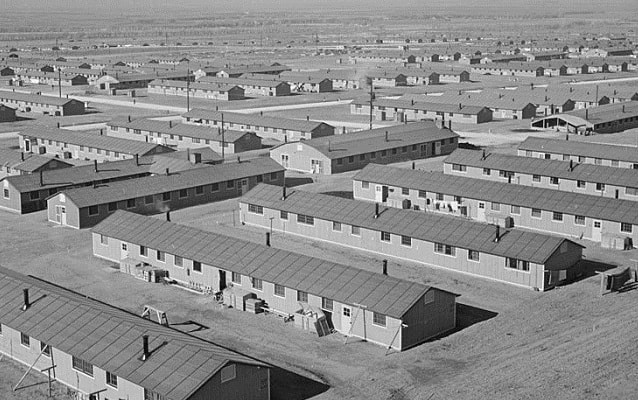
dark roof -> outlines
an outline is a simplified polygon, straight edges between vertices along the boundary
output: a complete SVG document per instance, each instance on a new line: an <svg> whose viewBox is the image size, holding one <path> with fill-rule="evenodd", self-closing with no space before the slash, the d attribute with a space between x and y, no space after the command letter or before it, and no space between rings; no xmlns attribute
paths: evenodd
<svg viewBox="0 0 638 400"><path fill-rule="evenodd" d="M72 165L63 160L51 158L29 153L23 153L16 151L5 149L0 149L0 167L8 167L26 172L33 172L53 161L70 167Z"/></svg>
<svg viewBox="0 0 638 400"><path fill-rule="evenodd" d="M214 163L224 161L220 154L217 153L207 146L203 147L197 148L188 148L185 150L181 150L152 156L155 158L169 158L179 159L182 161L189 161L189 154L201 154L201 163ZM171 168L171 170L179 170L175 169Z"/></svg>
<svg viewBox="0 0 638 400"><path fill-rule="evenodd" d="M214 91L227 92L235 88L244 89L236 84L214 83L203 81L203 78L195 82L191 82L172 80L165 80L161 79L154 80L149 83L149 86L160 86L164 87L185 88L183 89L189 88L192 90L210 90Z"/></svg>
<svg viewBox="0 0 638 400"><path fill-rule="evenodd" d="M119 138L105 135L94 134L69 130L43 127L31 128L20 132L21 136L57 141L77 145L112 151L121 153L135 155L133 154L144 155L152 151L157 148L161 148L167 151L173 151L171 148L154 143L149 143L142 141Z"/></svg>
<svg viewBox="0 0 638 400"><path fill-rule="evenodd" d="M93 228L93 232L201 262L201 263L316 295L332 299L345 304L359 304L367 306L368 310L377 312L396 318L401 318L430 288L429 286L363 270L243 240L127 212L120 210ZM281 188L277 188L277 193L281 194Z"/></svg>
<svg viewBox="0 0 638 400"><path fill-rule="evenodd" d="M382 106L390 108L396 108L416 110L422 110L440 112L450 112L460 114L473 115L477 115L488 108L482 105L470 105L457 102L453 100L446 102L436 96L429 96L415 95L414 100L396 99L376 99L372 105L377 107ZM352 104L369 105L369 100L361 99L352 102ZM520 105L512 103L510 108L514 108ZM527 102L523 107L529 104ZM486 105L491 106L491 104Z"/></svg>
<svg viewBox="0 0 638 400"><path fill-rule="evenodd" d="M519 206L588 217L610 221L638 224L638 208L635 201L616 199L535 187L469 178L437 172L429 172L369 164L352 179L405 187L429 192L440 193L474 199Z"/></svg>
<svg viewBox="0 0 638 400"><path fill-rule="evenodd" d="M526 150L559 154L565 154L613 160L618 160L627 162L638 163L638 148L634 146L626 146L565 140L534 137L527 137L518 147L519 150Z"/></svg>
<svg viewBox="0 0 638 400"><path fill-rule="evenodd" d="M329 158L333 159L379 151L388 149L415 145L445 139L458 137L458 135L446 128L438 128L432 121L423 121L386 127L346 134L323 137L293 143L283 144L279 146L295 146L300 145L312 147ZM384 138L388 131L388 141Z"/></svg>
<svg viewBox="0 0 638 400"><path fill-rule="evenodd" d="M123 310L45 281L0 267L0 314L4 324L66 353L79 358L135 384L155 392L168 399L175 400L187 399L193 391L205 384L227 363L232 362L268 367L265 364L221 346L145 319ZM149 335L149 349L156 349L145 361L141 361L143 335ZM29 289L30 298L35 299L26 311L22 311L23 299L23 289Z"/></svg>
<svg viewBox="0 0 638 400"><path fill-rule="evenodd" d="M554 177L571 180L580 180L588 182L602 183L626 187L638 188L638 172L628 168L620 168L584 163L573 162L571 171L569 161L549 160L537 158L495 153L487 153L485 160L481 151L462 149L456 149L444 162L450 164L460 164L475 167L509 171L531 175L538 175Z"/></svg>
<svg viewBox="0 0 638 400"><path fill-rule="evenodd" d="M100 184L95 187L91 186L69 189L63 191L67 198L79 208L142 197L150 195L190 188L271 173L281 171L285 169L270 158L255 158L241 163L226 163L212 166L208 165L197 168L171 173L169 168L169 175L161 174L133 179L123 180Z"/></svg>
<svg viewBox="0 0 638 400"><path fill-rule="evenodd" d="M504 257L509 257L543 264L566 239L553 236L514 229L507 230L502 236L498 243L494 243L495 227L488 224L455 217L391 208L383 208L378 218L374 218L375 203L346 199L328 195L298 191L290 191L285 200L281 200L281 188L270 185L260 184L241 198L239 202L259 205L270 209L281 210L297 214L302 214L329 221L335 221L372 230L387 232L397 235L403 235L429 242L436 242Z"/></svg>
<svg viewBox="0 0 638 400"><path fill-rule="evenodd" d="M168 167L175 166L175 160L164 156L157 155L150 157L139 157L139 165L136 165L134 159L100 163L98 165L98 172L95 172L94 165L86 165L54 170L42 171L43 185L40 185L40 178L39 174L34 174L4 177L6 181L20 192L24 193L41 189L52 189L84 184L89 184L93 182L114 179L119 179L163 172ZM195 167L201 167L200 163Z"/></svg>
<svg viewBox="0 0 638 400"><path fill-rule="evenodd" d="M203 109L194 109L182 115L183 118L200 119L214 121L221 121L223 113L224 123L233 123L284 129L303 132L310 132L322 125L331 126L322 122L291 119L258 115L254 114L247 114L228 112L215 111Z"/></svg>
<svg viewBox="0 0 638 400"><path fill-rule="evenodd" d="M628 101L624 102L601 105L586 109L581 109L568 112L565 114L580 118L591 124L598 124L615 121L638 116L638 101ZM638 154L638 149L635 153Z"/></svg>
<svg viewBox="0 0 638 400"><path fill-rule="evenodd" d="M74 99L68 98L61 98L50 96L46 96L27 93L12 92L0 90L0 99L6 99L18 101L29 102L40 104L45 104L57 106L63 106L71 102L77 102L79 101Z"/></svg>
<svg viewBox="0 0 638 400"><path fill-rule="evenodd" d="M125 117L120 119L115 119L107 123L107 126L121 127L132 129L138 129L142 131L155 132L166 134L180 135L188 137L204 139L214 141L221 142L222 136L217 127L195 125L193 124L184 124L171 121L167 121L155 120L147 118L136 119L129 122ZM226 129L224 131L224 142L234 143L250 133Z"/></svg>

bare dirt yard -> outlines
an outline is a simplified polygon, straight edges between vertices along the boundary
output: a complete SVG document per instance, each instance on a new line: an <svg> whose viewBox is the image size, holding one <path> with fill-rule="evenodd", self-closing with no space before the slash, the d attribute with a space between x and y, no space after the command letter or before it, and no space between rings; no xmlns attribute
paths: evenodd
<svg viewBox="0 0 638 400"><path fill-rule="evenodd" d="M55 227L46 222L44 211L22 216L1 212L0 257L3 266L40 277L136 313L149 304L166 311L172 325L200 337L219 342L282 368L274 375L273 398L280 399L538 399L631 399L638 386L638 355L631 350L638 327L637 291L634 286L622 293L599 296L599 278L592 271L614 265L633 265L632 259L638 259L638 250L623 252L604 250L592 242L583 241L588 273L584 279L545 293L540 293L409 262L390 260L390 274L459 293L459 326L456 332L401 353L387 352L385 348L334 334L323 338L298 330L274 316L252 315L221 307L212 298L169 286L148 284L117 272L113 264L92 257L90 232ZM237 214L237 202L233 200L174 212L172 221L259 242L264 241L264 230L239 225ZM274 246L375 271L380 271L381 259L376 255L277 233L272 240ZM0 398L13 400L40 398L46 390L46 380L33 372L29 382L40 384L14 392L6 389L15 384L26 368L5 360L0 365ZM352 172L331 177L291 176L291 183L305 183L304 190L347 194L351 189ZM441 158L417 162L417 169L440 169Z"/></svg>

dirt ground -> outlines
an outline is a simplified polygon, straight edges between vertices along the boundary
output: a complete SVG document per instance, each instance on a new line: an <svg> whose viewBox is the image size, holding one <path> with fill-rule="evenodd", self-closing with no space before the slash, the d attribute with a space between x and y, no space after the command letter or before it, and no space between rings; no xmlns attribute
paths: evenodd
<svg viewBox="0 0 638 400"><path fill-rule="evenodd" d="M112 264L91 256L90 232L55 227L46 222L44 211L22 216L1 212L2 228L0 232L0 257L3 266L37 276L134 312L141 312L143 305L150 304L167 312L170 324L210 340L217 341L292 372L273 385L275 399L483 399L487 398L510 399L622 399L631 398L638 387L638 355L630 350L638 327L637 291L633 287L622 293L599 296L599 278L595 275L545 293L540 293L413 263L391 260L389 267L391 275L436 286L459 294L459 328L456 332L401 353L387 352L384 348L335 334L322 338L301 331L273 316L244 314L235 310L222 308L209 297L188 292L174 287L148 284L117 272ZM173 212L172 221L259 242L264 240L264 230L237 225L237 200L232 200ZM275 233L271 243L275 246L375 271L380 270L381 258L375 255L296 237ZM0 393L12 400L39 398L46 390L46 380L34 374L29 382L41 384L16 392L6 391L23 374L24 366L4 361L0 365ZM604 268L608 265L632 265L631 259L638 259L638 250L619 252L604 250L592 242L583 241L590 269ZM320 192L350 192L352 172L329 177L310 178L291 175L289 182L305 184L302 189ZM418 161L417 169L440 169L442 158Z"/></svg>

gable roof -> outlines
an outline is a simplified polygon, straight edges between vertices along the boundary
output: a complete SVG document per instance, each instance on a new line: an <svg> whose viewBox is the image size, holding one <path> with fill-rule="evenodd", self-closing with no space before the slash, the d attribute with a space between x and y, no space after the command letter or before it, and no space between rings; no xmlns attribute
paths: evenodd
<svg viewBox="0 0 638 400"><path fill-rule="evenodd" d="M217 111L202 109L194 109L182 115L183 118L189 118L193 120L198 119L214 121L220 122L223 114L224 123L234 123L255 126L260 126L304 132L311 132L323 125L331 126L322 122L316 121L301 120L282 118L278 117L264 116L257 114L247 114Z"/></svg>
<svg viewBox="0 0 638 400"><path fill-rule="evenodd" d="M50 96L46 96L27 93L13 92L5 91L0 89L0 99L14 100L16 101L29 102L39 104L45 104L57 106L63 106L69 103L78 102L80 101L70 98L61 98Z"/></svg>
<svg viewBox="0 0 638 400"><path fill-rule="evenodd" d="M340 135L321 137L296 143L283 144L278 146L295 146L299 145L312 147L330 159L334 159L394 148L408 146L440 140L459 137L456 133L446 128L439 128L431 121L423 121L386 127ZM385 137L387 131L388 141Z"/></svg>
<svg viewBox="0 0 638 400"><path fill-rule="evenodd" d="M238 273L347 304L363 304L369 310L381 313L394 318L401 318L409 308L429 290L429 286L392 277L283 250L244 240L226 236L119 210L111 216L94 227L92 232L198 261L204 264ZM281 188L277 187L277 192L281 193Z"/></svg>
<svg viewBox="0 0 638 400"><path fill-rule="evenodd" d="M487 153L484 160L482 152L477 150L457 149L445 159L443 163L458 164L481 168L487 168L521 173L531 175L540 175L572 180L579 180L597 183L602 183L626 187L638 188L638 172L628 168L620 168L584 163L573 162L570 169L570 161L548 160L537 158L495 153Z"/></svg>
<svg viewBox="0 0 638 400"><path fill-rule="evenodd" d="M260 184L241 198L240 203L253 204L276 210L281 210L296 214L302 214L329 221L335 221L376 231L407 236L428 242L445 244L486 253L544 264L547 260L561 244L569 240L553 236L514 229L505 230L498 243L494 243L495 227L488 224L450 216L390 208L383 208L378 217L374 219L375 203L345 199L339 197L295 190L288 193L285 200L281 200L281 188L272 185Z"/></svg>
<svg viewBox="0 0 638 400"><path fill-rule="evenodd" d="M24 137L32 137L40 139L52 140L77 145L112 151L121 153L135 155L133 154L144 155L158 148L168 152L174 150L164 146L154 143L149 143L141 141L120 138L103 135L60 129L44 127L26 129L18 134Z"/></svg>
<svg viewBox="0 0 638 400"><path fill-rule="evenodd" d="M0 149L0 167L8 167L27 172L32 172L42 167L51 162L56 162L70 167L72 165L63 160L51 158L29 153L23 153L16 151L5 149Z"/></svg>
<svg viewBox="0 0 638 400"><path fill-rule="evenodd" d="M264 367L268 365L222 346L156 323L115 307L45 281L0 267L0 314L4 324L66 353L79 358L135 384L153 391L170 400L186 400L193 391L207 383L226 363L233 362ZM154 351L145 361L141 361L143 335L149 335L149 348ZM23 289L29 289L30 296L35 299L26 311L22 311Z"/></svg>
<svg viewBox="0 0 638 400"><path fill-rule="evenodd" d="M95 187L91 186L69 189L63 191L68 200L72 202L79 208L142 197L150 195L224 182L259 175L285 170L280 165L271 159L262 157L236 163L227 163L174 172L167 175L160 174L132 179L116 181L100 184Z"/></svg>
<svg viewBox="0 0 638 400"><path fill-rule="evenodd" d="M129 121L125 118L111 120L106 125L110 127L120 127L149 132L155 132L165 134L170 134L221 142L222 138L219 128L215 127L181 123L170 121L155 120L148 118L142 118ZM248 132L224 129L224 142L233 143L250 134Z"/></svg>
<svg viewBox="0 0 638 400"><path fill-rule="evenodd" d="M353 179L400 186L430 192L439 193L492 202L519 206L588 217L610 221L638 224L638 207L634 201L609 198L542 188L463 177L439 172L429 172L370 164L356 175Z"/></svg>
<svg viewBox="0 0 638 400"><path fill-rule="evenodd" d="M629 162L638 163L638 148L634 146L626 146L566 140L535 137L530 136L518 146L518 150L544 152L558 154L565 154Z"/></svg>

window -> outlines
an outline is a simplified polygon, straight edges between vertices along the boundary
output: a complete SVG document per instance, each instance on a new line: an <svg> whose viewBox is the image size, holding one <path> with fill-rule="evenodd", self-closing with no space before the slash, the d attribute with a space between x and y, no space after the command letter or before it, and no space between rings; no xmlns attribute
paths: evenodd
<svg viewBox="0 0 638 400"><path fill-rule="evenodd" d="M147 252L148 254L147 248L144 246L140 246L140 255L146 257L147 257Z"/></svg>
<svg viewBox="0 0 638 400"><path fill-rule="evenodd" d="M520 206L512 205L511 204L510 209L511 214L518 215L520 215Z"/></svg>
<svg viewBox="0 0 638 400"><path fill-rule="evenodd" d="M455 247L448 245L447 245L440 243L435 243L434 246L435 246L434 251L437 253L453 256L455 256Z"/></svg>
<svg viewBox="0 0 638 400"><path fill-rule="evenodd" d="M108 237L104 235L100 234L100 243L103 245L108 245Z"/></svg>
<svg viewBox="0 0 638 400"><path fill-rule="evenodd" d="M602 163L602 159L600 158L595 158L594 161L596 165L601 165Z"/></svg>
<svg viewBox="0 0 638 400"><path fill-rule="evenodd" d="M620 231L624 233L632 233L632 224L628 223L621 223L621 226Z"/></svg>
<svg viewBox="0 0 638 400"><path fill-rule="evenodd" d="M496 211L500 211L500 203L492 202L491 205L491 210Z"/></svg>
<svg viewBox="0 0 638 400"><path fill-rule="evenodd" d="M348 159L348 163L353 163L354 161L354 156L349 156Z"/></svg>
<svg viewBox="0 0 638 400"><path fill-rule="evenodd" d="M395 148L391 149L391 151L392 155L396 155L398 151L398 149L396 148Z"/></svg>
<svg viewBox="0 0 638 400"><path fill-rule="evenodd" d="M386 317L384 314L376 313L378 312L373 312L373 324L379 326L385 327L386 325Z"/></svg>
<svg viewBox="0 0 638 400"><path fill-rule="evenodd" d="M332 230L335 231L339 231L339 233L342 229L341 223L339 222L333 221L332 226Z"/></svg>
<svg viewBox="0 0 638 400"><path fill-rule="evenodd" d="M237 284L241 284L241 274L240 274L236 272L232 272L231 276L231 280L232 282Z"/></svg>
<svg viewBox="0 0 638 400"><path fill-rule="evenodd" d="M529 271L529 263L528 261L518 260L514 258L506 258L505 263L506 261L506 267L523 271Z"/></svg>
<svg viewBox="0 0 638 400"><path fill-rule="evenodd" d="M586 188L586 182L582 180L577 180L577 188L582 188L582 189Z"/></svg>
<svg viewBox="0 0 638 400"><path fill-rule="evenodd" d="M490 176L491 174L491 169L489 168L483 168L483 175Z"/></svg>
<svg viewBox="0 0 638 400"><path fill-rule="evenodd" d="M361 161L365 161L365 154L361 154L359 157L360 162Z"/></svg>
<svg viewBox="0 0 638 400"><path fill-rule="evenodd" d="M212 192L216 192L219 191L219 184L217 183L215 183L211 185L211 190Z"/></svg>
<svg viewBox="0 0 638 400"><path fill-rule="evenodd" d="M356 236L360 236L360 227L358 226L351 226L351 234Z"/></svg>
<svg viewBox="0 0 638 400"><path fill-rule="evenodd" d="M314 217L301 214L298 214L297 217L297 222L308 225L314 225Z"/></svg>
<svg viewBox="0 0 638 400"><path fill-rule="evenodd" d="M202 266L201 262L197 261L193 261L193 270L197 272L202 272Z"/></svg>
<svg viewBox="0 0 638 400"><path fill-rule="evenodd" d="M115 388L117 388L118 384L117 379L117 375L114 374L107 371L106 372L106 384Z"/></svg>
<svg viewBox="0 0 638 400"><path fill-rule="evenodd" d="M436 200L439 201L443 201L444 199L444 195L441 193L436 193Z"/></svg>
<svg viewBox="0 0 638 400"><path fill-rule="evenodd" d="M236 378L236 368L234 363L223 368L220 372L221 383L227 382L232 380Z"/></svg>
<svg viewBox="0 0 638 400"><path fill-rule="evenodd" d="M532 208L531 215L534 218L541 218L542 214L542 213L540 209Z"/></svg>
<svg viewBox="0 0 638 400"><path fill-rule="evenodd" d="M3 189L3 196L5 199L9 199L10 197L9 189L5 189L7 188Z"/></svg>
<svg viewBox="0 0 638 400"><path fill-rule="evenodd" d="M288 212L286 211L280 211L280 219L284 220L288 220Z"/></svg>
<svg viewBox="0 0 638 400"><path fill-rule="evenodd" d="M23 333L21 333L20 340L22 345L28 347L30 347L30 337L27 335Z"/></svg>
<svg viewBox="0 0 638 400"><path fill-rule="evenodd" d="M307 303L308 301L308 293L303 291L298 290L297 293L297 301Z"/></svg>
<svg viewBox="0 0 638 400"><path fill-rule="evenodd" d="M186 189L180 189L179 191L179 195L178 195L180 199L188 197L188 190Z"/></svg>
<svg viewBox="0 0 638 400"><path fill-rule="evenodd" d="M226 188L229 189L235 188L234 187L234 180L230 180L226 182Z"/></svg>
<svg viewBox="0 0 638 400"><path fill-rule="evenodd" d="M506 178L507 178L513 174L508 171L502 170L499 170L499 177Z"/></svg>
<svg viewBox="0 0 638 400"><path fill-rule="evenodd" d="M275 284L274 287L274 295L280 297L284 298L285 296L285 286L277 284Z"/></svg>
<svg viewBox="0 0 638 400"><path fill-rule="evenodd" d="M342 165L344 161L343 158L339 158L338 160L337 158L337 165Z"/></svg>
<svg viewBox="0 0 638 400"><path fill-rule="evenodd" d="M402 195L409 195L410 193L409 188L401 188Z"/></svg>
<svg viewBox="0 0 638 400"><path fill-rule="evenodd" d="M48 357L52 356L51 355L51 349L49 345L43 342L40 342L40 349L42 354Z"/></svg>
<svg viewBox="0 0 638 400"><path fill-rule="evenodd" d="M39 191L32 191L34 192L30 192L29 195L30 200L38 200L40 198Z"/></svg>
<svg viewBox="0 0 638 400"><path fill-rule="evenodd" d="M136 202L135 199L128 199L127 202L127 208L134 208L136 206Z"/></svg>
<svg viewBox="0 0 638 400"><path fill-rule="evenodd" d="M568 154L563 154L562 157L563 161L569 161L570 159L570 155Z"/></svg>
<svg viewBox="0 0 638 400"><path fill-rule="evenodd" d="M202 195L204 192L204 186L197 186L195 189L195 194L198 195Z"/></svg>
<svg viewBox="0 0 638 400"><path fill-rule="evenodd" d="M91 216L98 215L99 213L99 209L97 205L93 205L95 206L90 206L88 210L88 215Z"/></svg>
<svg viewBox="0 0 638 400"><path fill-rule="evenodd" d="M552 215L552 219L553 221L557 221L562 222L563 220L563 213L561 212L553 212Z"/></svg>
<svg viewBox="0 0 638 400"><path fill-rule="evenodd" d="M72 356L72 365L73 369L77 370L84 373L85 374L92 377L93 375L93 365L85 361L74 356Z"/></svg>
<svg viewBox="0 0 638 400"><path fill-rule="evenodd" d="M381 236L381 241L388 242L392 241L391 240L391 236L389 232L380 232Z"/></svg>
<svg viewBox="0 0 638 400"><path fill-rule="evenodd" d="M384 157L387 155L387 150L382 150L381 152L381 156Z"/></svg>
<svg viewBox="0 0 638 400"><path fill-rule="evenodd" d="M605 184L603 183L596 183L596 191L603 192L605 191Z"/></svg>
<svg viewBox="0 0 638 400"><path fill-rule="evenodd" d="M261 279L255 278L251 278L251 280L252 288L253 288L257 290L263 290L263 282Z"/></svg>
<svg viewBox="0 0 638 400"><path fill-rule="evenodd" d="M180 256L175 255L174 258L174 265L179 267L183 267L183 258Z"/></svg>
<svg viewBox="0 0 638 400"><path fill-rule="evenodd" d="M351 315L351 309L347 307L344 306L342 309L343 316L348 317L352 316Z"/></svg>
<svg viewBox="0 0 638 400"><path fill-rule="evenodd" d="M162 201L170 201L171 197L171 193L169 192L164 192L162 195Z"/></svg>
<svg viewBox="0 0 638 400"><path fill-rule="evenodd" d="M533 180L533 182L541 182L541 177L540 175L534 174L532 178Z"/></svg>
<svg viewBox="0 0 638 400"><path fill-rule="evenodd" d="M333 300L328 298L322 297L322 308L326 310L331 311L333 310Z"/></svg>
<svg viewBox="0 0 638 400"><path fill-rule="evenodd" d="M156 253L156 258L158 261L165 262L165 253L163 251L157 250Z"/></svg>
<svg viewBox="0 0 638 400"><path fill-rule="evenodd" d="M555 177L550 177L550 184L555 185L559 185L559 178Z"/></svg>
<svg viewBox="0 0 638 400"><path fill-rule="evenodd" d="M418 197L421 198L426 198L427 196L427 192L423 190L419 190L418 193Z"/></svg>
<svg viewBox="0 0 638 400"><path fill-rule="evenodd" d="M548 153L545 153L544 155L544 159L550 159L551 157L552 156Z"/></svg>
<svg viewBox="0 0 638 400"><path fill-rule="evenodd" d="M401 244L405 246L410 246L411 248L412 241L411 243L411 238L410 236L406 236L402 235L401 238Z"/></svg>
<svg viewBox="0 0 638 400"><path fill-rule="evenodd" d="M575 222L574 220L575 225L585 225L585 216L576 215L575 218Z"/></svg>
<svg viewBox="0 0 638 400"><path fill-rule="evenodd" d="M248 212L250 213L263 215L263 207L261 206L256 205L252 204L249 204L248 207Z"/></svg>
<svg viewBox="0 0 638 400"><path fill-rule="evenodd" d="M478 262L479 260L480 254L478 251L472 250L468 250L468 260Z"/></svg>
<svg viewBox="0 0 638 400"><path fill-rule="evenodd" d="M108 204L108 211L111 212L116 211L117 209L117 202L111 202L109 203Z"/></svg>
<svg viewBox="0 0 638 400"><path fill-rule="evenodd" d="M618 167L619 165L619 161L617 160L611 160L611 166L614 167Z"/></svg>
<svg viewBox="0 0 638 400"><path fill-rule="evenodd" d="M371 184L367 181L362 181L361 185L363 189L369 189L369 184Z"/></svg>
<svg viewBox="0 0 638 400"><path fill-rule="evenodd" d="M257 183L260 183L264 181L264 176L262 175L257 175L256 178Z"/></svg>
<svg viewBox="0 0 638 400"><path fill-rule="evenodd" d="M370 154L370 158L372 159L376 159L376 152L371 152Z"/></svg>
<svg viewBox="0 0 638 400"><path fill-rule="evenodd" d="M466 172L466 165L457 164L453 164L452 167L453 170L456 171L462 172Z"/></svg>

